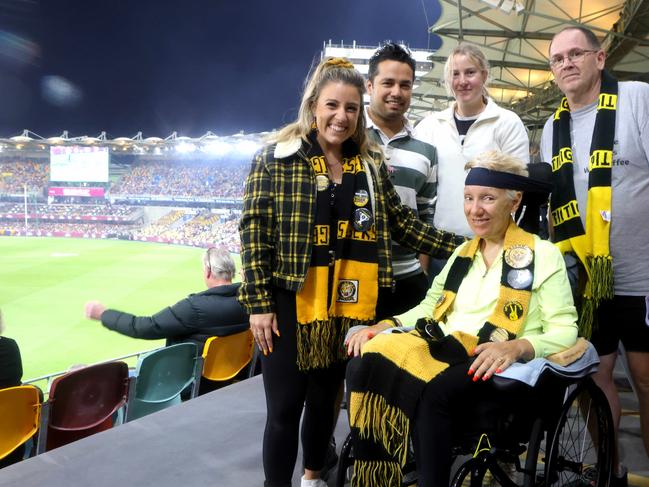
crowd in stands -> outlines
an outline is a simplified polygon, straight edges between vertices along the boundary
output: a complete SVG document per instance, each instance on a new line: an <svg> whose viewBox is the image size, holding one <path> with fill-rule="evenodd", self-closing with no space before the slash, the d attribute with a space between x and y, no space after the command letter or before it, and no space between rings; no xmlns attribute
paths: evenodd
<svg viewBox="0 0 649 487"><path fill-rule="evenodd" d="M167 160L163 161L140 161L132 164L129 169L108 189L113 196L158 196L212 198L243 198L243 182L249 169L248 164L238 161L193 160L189 161ZM25 184L31 190L43 195L49 183L49 163L19 160L0 163L0 194L21 194ZM83 183L68 183L74 185L83 186ZM68 197L80 202L78 197ZM57 186L62 186L66 183L56 183Z"/></svg>
<svg viewBox="0 0 649 487"><path fill-rule="evenodd" d="M0 236L24 235L49 236L64 236L64 234L102 238L118 237L123 238L130 238L133 225L123 224L89 223L58 223L42 222L34 223L25 228L24 224L16 222L0 222Z"/></svg>
<svg viewBox="0 0 649 487"><path fill-rule="evenodd" d="M238 253L240 249L238 230L238 217L234 215L226 217L214 213L204 212L194 215L182 210L173 210L149 226L136 230L132 233L132 238L138 240L145 240L155 238L161 241L177 242L199 246L208 245L224 245L229 251Z"/></svg>
<svg viewBox="0 0 649 487"><path fill-rule="evenodd" d="M248 165L236 164L214 165L213 163L193 161L189 163L181 162L158 161L156 162L144 162L136 165L117 182L110 191L113 196L124 195L166 195L174 197L206 197L239 198L243 197L243 183L248 169Z"/></svg>
<svg viewBox="0 0 649 487"><path fill-rule="evenodd" d="M17 194L23 193L24 187L27 186L28 190L38 190L40 193L47 186L49 177L49 164L45 162L37 162L30 160L19 160L8 162L0 162L0 193Z"/></svg>
<svg viewBox="0 0 649 487"><path fill-rule="evenodd" d="M138 206L104 203L93 198L78 198L77 205L64 202L67 197L58 197L45 204L44 199L49 181L49 162L23 159L0 162L0 197L5 197L5 202L0 203L0 235L69 235L105 238L112 237L180 243L198 246L220 244L235 252L239 252L238 215L223 216L206 210L172 210L150 225L142 226L143 212ZM172 198L224 198L241 199L243 195L243 185L249 165L239 160L230 161L200 160L185 161L171 160L138 161L129 166L112 185L108 192L112 202L122 196L168 196ZM32 220L25 226L23 219L25 211L24 201L8 197L21 193L25 184L32 193L38 194L39 202L28 202L27 213ZM126 224L111 224L112 217L126 220ZM86 219L94 221L87 223L78 222ZM109 223L94 222L97 218Z"/></svg>
<svg viewBox="0 0 649 487"><path fill-rule="evenodd" d="M81 205L59 204L51 205L41 204L27 206L27 214L69 219L84 217L94 217L103 216L120 217L132 219L138 216L140 212L135 208L127 206L106 204L102 205ZM17 203L0 203L0 214L24 214L25 205Z"/></svg>

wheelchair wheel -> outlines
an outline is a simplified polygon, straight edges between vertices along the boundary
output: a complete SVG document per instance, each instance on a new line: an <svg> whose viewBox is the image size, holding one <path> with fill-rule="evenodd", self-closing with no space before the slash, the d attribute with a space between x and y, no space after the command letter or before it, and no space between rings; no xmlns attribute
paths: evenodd
<svg viewBox="0 0 649 487"><path fill-rule="evenodd" d="M538 460L539 456L543 457L543 442L545 434L545 424L541 418L536 418L533 424L525 457L524 471L522 477L523 483L523 487L535 487L541 483L543 471L543 467L539 468Z"/></svg>
<svg viewBox="0 0 649 487"><path fill-rule="evenodd" d="M471 458L460 466L453 477L450 487L465 487L482 486L486 471L486 466L482 464L475 458Z"/></svg>
<svg viewBox="0 0 649 487"><path fill-rule="evenodd" d="M545 476L547 486L591 485L604 486L609 485L612 467L614 433L612 416L605 395L595 384L591 378L587 378L569 393L561 411L554 434L548 442Z"/></svg>
<svg viewBox="0 0 649 487"><path fill-rule="evenodd" d="M351 485L351 481L353 474L354 460L352 444L352 436L350 432L345 440L341 448L337 467L335 487L343 487ZM402 471L402 487L407 487L416 485L417 481L417 474L411 442L409 445L409 452L407 461Z"/></svg>
<svg viewBox="0 0 649 487"><path fill-rule="evenodd" d="M341 452L339 458L336 475L336 487L343 487L351 482L351 478L353 473L353 464L354 460L352 452L352 437L350 432L346 438L341 448Z"/></svg>

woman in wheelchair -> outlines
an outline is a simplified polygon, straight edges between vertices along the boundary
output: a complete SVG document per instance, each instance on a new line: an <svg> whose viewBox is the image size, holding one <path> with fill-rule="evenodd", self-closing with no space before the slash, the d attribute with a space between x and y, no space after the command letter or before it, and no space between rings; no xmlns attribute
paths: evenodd
<svg viewBox="0 0 649 487"><path fill-rule="evenodd" d="M349 408L355 460L353 486L401 486L401 468L407 459L409 436L411 432L420 487L448 487L452 461L452 415L459 410L471 410L472 405L496 393L489 379L512 364L560 352L574 345L577 338L576 313L562 255L555 246L519 228L512 218L521 203L522 192L549 192L548 184L529 177L526 167L520 160L495 150L479 155L465 166L469 171L465 181L464 211L475 238L459 247L434 281L424 301L411 311L356 332L346 341L349 355L363 355L348 372ZM416 323L415 329L405 333L380 333L392 327Z"/></svg>

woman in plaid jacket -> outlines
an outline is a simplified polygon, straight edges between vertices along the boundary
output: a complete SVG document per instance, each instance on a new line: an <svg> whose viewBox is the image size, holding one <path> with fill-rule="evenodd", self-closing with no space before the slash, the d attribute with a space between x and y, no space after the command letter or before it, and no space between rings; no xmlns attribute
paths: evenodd
<svg viewBox="0 0 649 487"><path fill-rule="evenodd" d="M268 414L264 436L263 459L267 486L290 486L297 454L299 425L303 408L302 436L305 471L301 486L326 486L320 478L328 442L334 428L334 403L343 381L346 355L343 339L350 326L373 323L378 289L392 285L390 236L416 251L446 259L460 241L452 234L440 231L419 221L411 210L402 204L392 185L379 150L371 146L366 136L362 105L365 82L350 62L342 58L326 58L317 65L307 80L297 120L279 131L272 142L255 156L246 184L243 213L240 224L244 279L238 298L250 317L251 330L262 353L262 367Z"/></svg>

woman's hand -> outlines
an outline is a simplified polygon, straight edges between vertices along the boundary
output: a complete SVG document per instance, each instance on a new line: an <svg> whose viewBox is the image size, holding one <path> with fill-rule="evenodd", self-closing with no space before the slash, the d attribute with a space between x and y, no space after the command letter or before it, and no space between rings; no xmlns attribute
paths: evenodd
<svg viewBox="0 0 649 487"><path fill-rule="evenodd" d="M369 327L362 329L358 331L348 339L345 343L347 350L348 356L356 357L360 355L361 349L364 344L375 336L376 332L372 330L373 327L369 326Z"/></svg>
<svg viewBox="0 0 649 487"><path fill-rule="evenodd" d="M347 349L348 356L358 357L360 355L362 346L379 333L389 328L394 327L394 323L390 321L381 321L374 325L361 329L346 340L345 345Z"/></svg>
<svg viewBox="0 0 649 487"><path fill-rule="evenodd" d="M273 333L279 337L280 335L278 329L277 319L275 313L264 313L262 314L252 314L249 319L251 331L255 341L265 356L272 352L273 339L272 338Z"/></svg>
<svg viewBox="0 0 649 487"><path fill-rule="evenodd" d="M530 342L524 339L516 339L508 341L495 343L491 342L480 344L474 349L473 354L476 357L469 370L469 375L473 375L474 382L480 379L487 380L496 372L500 373L506 369L513 363L521 359L528 360L534 358L534 350Z"/></svg>

